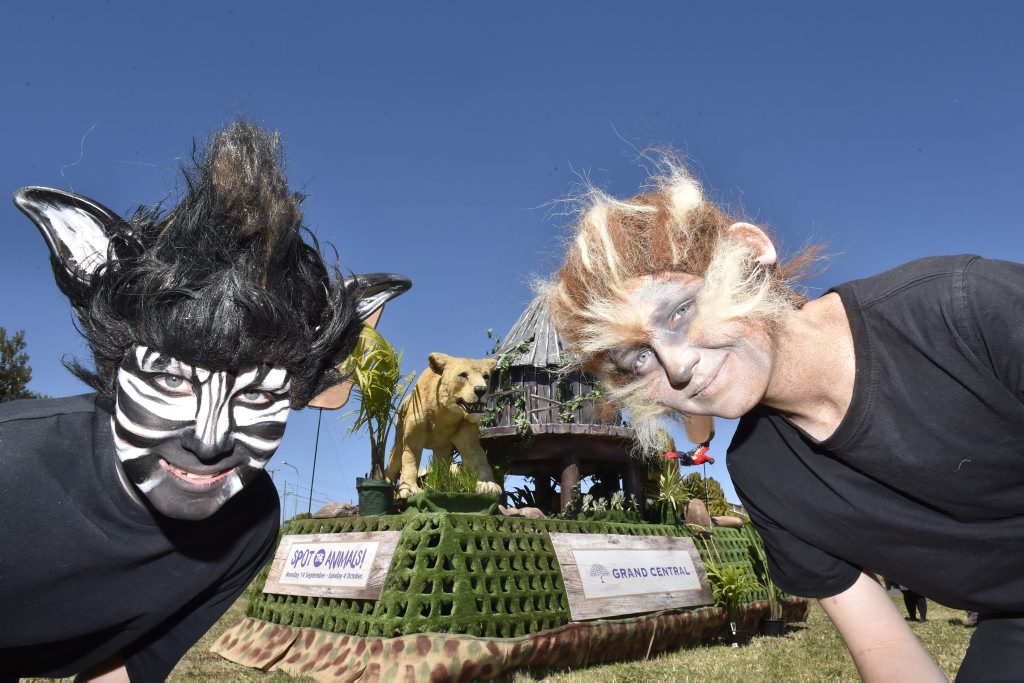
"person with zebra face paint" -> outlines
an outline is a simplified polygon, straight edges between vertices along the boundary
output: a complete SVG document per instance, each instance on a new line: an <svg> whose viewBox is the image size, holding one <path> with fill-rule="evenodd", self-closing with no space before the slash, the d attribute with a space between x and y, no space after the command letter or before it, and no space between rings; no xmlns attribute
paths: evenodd
<svg viewBox="0 0 1024 683"><path fill-rule="evenodd" d="M404 277L388 273L343 276L325 264L315 239L303 239L301 196L289 191L278 137L240 120L216 134L187 176L187 192L171 211L140 210L126 220L88 197L44 187L26 187L15 193L15 203L36 225L48 246L57 285L69 299L93 356L93 369L69 361L68 368L96 391L95 395L0 404L0 479L8 487L0 502L0 563L5 568L0 587L0 683L16 677L111 674L111 680L163 680L181 657L231 605L273 553L279 529L280 500L265 467L280 444L290 409L302 409L343 381L339 368L354 348L364 320L412 284Z"/></svg>
<svg viewBox="0 0 1024 683"><path fill-rule="evenodd" d="M194 366L139 344L126 357L117 374L116 412L111 419L116 451L124 475L134 486L126 485L127 490L138 490L160 513L179 519L202 519L210 516L263 470L282 440L289 409L290 376L286 368L263 365L232 371L214 371Z"/></svg>

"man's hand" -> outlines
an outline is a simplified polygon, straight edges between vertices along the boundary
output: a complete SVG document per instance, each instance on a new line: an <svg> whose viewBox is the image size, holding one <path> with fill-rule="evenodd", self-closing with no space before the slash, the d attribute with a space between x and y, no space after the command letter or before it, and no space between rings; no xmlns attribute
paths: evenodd
<svg viewBox="0 0 1024 683"><path fill-rule="evenodd" d="M916 682L947 681L946 677L917 639L885 591L870 575L862 573L852 587L837 595L820 599L820 603L842 636L864 681L912 681Z"/></svg>

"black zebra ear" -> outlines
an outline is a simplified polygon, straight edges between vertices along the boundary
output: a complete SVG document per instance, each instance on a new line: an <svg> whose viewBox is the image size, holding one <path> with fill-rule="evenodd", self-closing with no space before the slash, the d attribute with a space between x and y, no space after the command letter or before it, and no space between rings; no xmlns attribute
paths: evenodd
<svg viewBox="0 0 1024 683"><path fill-rule="evenodd" d="M110 252L110 234L122 219L102 205L86 197L69 192L45 187L24 187L14 193L14 204L29 217L40 231L50 251L55 278L60 289L74 301L87 286L96 270L106 263Z"/></svg>
<svg viewBox="0 0 1024 683"><path fill-rule="evenodd" d="M400 275L392 273L369 273L356 275L345 279L346 286L354 289L357 297L356 312L358 318L363 321L367 320L373 312L384 306L387 302L410 289L412 285L411 280Z"/></svg>

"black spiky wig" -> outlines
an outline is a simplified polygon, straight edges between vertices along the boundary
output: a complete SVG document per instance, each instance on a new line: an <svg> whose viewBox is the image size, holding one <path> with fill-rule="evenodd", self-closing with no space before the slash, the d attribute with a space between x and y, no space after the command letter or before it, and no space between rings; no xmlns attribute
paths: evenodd
<svg viewBox="0 0 1024 683"><path fill-rule="evenodd" d="M291 372L292 408L304 407L315 395L342 380L336 368L353 350L362 325L356 314L357 290L345 283L336 265L328 268L314 236L302 227L301 195L289 190L279 137L241 120L214 135L203 153L193 151L193 167L183 170L188 192L171 211L140 209L113 229L109 262L97 271L74 304L82 332L94 352L95 372L71 361L68 367L81 379L105 396L114 396L117 369L132 346L140 343L189 363L214 370L236 369L263 363L284 366Z"/></svg>

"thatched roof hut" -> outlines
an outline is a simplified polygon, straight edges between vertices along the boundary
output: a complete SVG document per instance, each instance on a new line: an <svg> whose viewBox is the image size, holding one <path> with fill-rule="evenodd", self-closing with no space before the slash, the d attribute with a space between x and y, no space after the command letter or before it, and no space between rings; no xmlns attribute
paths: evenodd
<svg viewBox="0 0 1024 683"><path fill-rule="evenodd" d="M633 430L624 424L619 410L602 400L593 377L577 370L565 371L572 361L551 322L544 297L538 296L530 303L496 349L499 365L491 380L491 392L481 431L483 445L491 462L506 466L511 474L534 477L537 483L537 499L550 510L559 509L568 503L572 487L583 477L596 474L605 482L621 478L623 492L642 501L642 467L629 455ZM550 476L560 482L560 501L551 500Z"/></svg>

